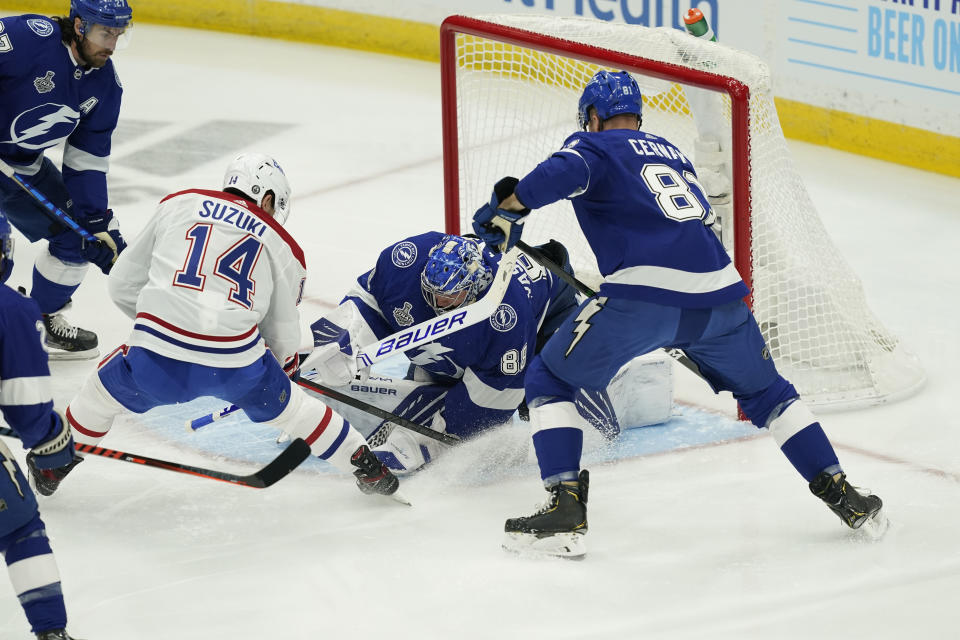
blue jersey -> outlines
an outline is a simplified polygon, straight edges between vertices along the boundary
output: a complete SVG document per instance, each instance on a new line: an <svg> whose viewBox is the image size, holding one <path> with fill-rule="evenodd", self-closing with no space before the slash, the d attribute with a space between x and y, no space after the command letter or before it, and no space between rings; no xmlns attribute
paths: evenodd
<svg viewBox="0 0 960 640"><path fill-rule="evenodd" d="M536 349L538 330L551 313L567 314L576 307L570 305L569 286L521 254L511 282L499 308L489 319L406 353L411 362L427 372L437 381L456 385L446 396L446 424L471 423L476 415L482 412L501 422L509 418L523 399L523 371ZM419 279L431 250L445 235L435 231L408 238L385 249L380 255L375 267L358 278L358 286L343 300L354 302L369 327L380 338L435 317L436 313L425 301ZM501 257L483 249L483 259L495 272Z"/></svg>
<svg viewBox="0 0 960 640"><path fill-rule="evenodd" d="M53 406L48 359L42 343L42 321L39 307L35 301L18 293L6 285L0 285L0 409L7 424L17 432L26 448L31 448L50 439L59 427L51 418Z"/></svg>
<svg viewBox="0 0 960 640"><path fill-rule="evenodd" d="M111 59L100 69L85 69L75 60L69 47L61 42L61 30L57 23L43 16L28 14L0 19L0 157L24 176L34 175L40 168L44 150L66 141L63 158L63 179L73 201L73 212L79 219L108 209L106 180L112 135L118 120L122 90Z"/></svg>
<svg viewBox="0 0 960 640"><path fill-rule="evenodd" d="M675 146L663 138L639 130L613 129L600 132L579 132L570 136L562 147L520 181L515 192L520 201L532 210L565 198L570 199L583 232L596 258L604 280L599 293L605 296L635 299L678 307L711 307L744 298L749 292L717 237L703 222L712 211L689 160Z"/></svg>

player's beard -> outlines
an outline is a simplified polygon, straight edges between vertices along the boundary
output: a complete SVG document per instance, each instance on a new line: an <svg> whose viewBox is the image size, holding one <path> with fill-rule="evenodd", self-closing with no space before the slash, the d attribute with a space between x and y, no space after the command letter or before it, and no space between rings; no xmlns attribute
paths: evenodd
<svg viewBox="0 0 960 640"><path fill-rule="evenodd" d="M113 50L99 47L95 45L85 38L81 38L78 43L77 50L82 64L91 68L100 68L104 66L113 52Z"/></svg>

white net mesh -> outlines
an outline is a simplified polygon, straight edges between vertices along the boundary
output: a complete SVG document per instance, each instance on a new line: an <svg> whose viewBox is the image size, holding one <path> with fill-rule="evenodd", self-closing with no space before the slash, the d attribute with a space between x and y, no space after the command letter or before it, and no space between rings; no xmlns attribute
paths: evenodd
<svg viewBox="0 0 960 640"><path fill-rule="evenodd" d="M716 137L727 154L726 167L731 167L731 100L725 95L684 84L682 69L696 69L734 78L749 86L749 182L735 182L748 191L752 212L736 211L733 225L751 224L748 252L753 280L753 310L780 371L795 384L807 401L822 408L844 408L884 402L913 392L925 379L919 364L877 320L867 306L860 282L829 239L792 162L776 115L766 65L755 56L665 28L656 29L571 18L482 15L481 21L595 47L574 53L544 53L544 44L507 44L493 35L456 35L454 78L444 77L444 83L455 81L460 232L469 230L472 212L488 199L492 185L505 174L520 177L561 146L564 139L576 129L576 107L582 87L599 68L618 70L625 65L615 63L618 52L677 66L677 76L662 80L662 66L652 72L631 69L644 95L643 129L665 137L696 162L695 144L698 137ZM580 231L569 202L562 201L538 211L525 225L524 240L530 245L556 238L568 246L579 277L594 288L600 282L595 260ZM578 60L578 54L597 60L611 60L609 65Z"/></svg>

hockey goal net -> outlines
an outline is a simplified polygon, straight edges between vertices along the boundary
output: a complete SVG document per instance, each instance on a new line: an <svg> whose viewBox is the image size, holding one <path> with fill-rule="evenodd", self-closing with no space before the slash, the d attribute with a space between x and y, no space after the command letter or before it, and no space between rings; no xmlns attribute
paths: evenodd
<svg viewBox="0 0 960 640"><path fill-rule="evenodd" d="M581 90L597 69L628 70L637 79L644 96L643 128L671 141L700 167L696 152L698 138L715 137L723 151L709 160L727 173L733 185L723 239L752 294L750 302L778 367L810 403L822 408L848 408L885 402L913 392L925 381L921 366L869 310L860 282L828 237L792 161L777 118L766 64L752 55L668 28L649 28L572 18L501 15L448 18L441 27L446 228L449 233L469 232L473 212L489 198L493 183L505 175L522 176L558 148L576 128L576 108ZM525 224L524 241L533 245L554 238L567 245L579 277L593 287L600 281L595 259L580 231L568 200L537 211Z"/></svg>

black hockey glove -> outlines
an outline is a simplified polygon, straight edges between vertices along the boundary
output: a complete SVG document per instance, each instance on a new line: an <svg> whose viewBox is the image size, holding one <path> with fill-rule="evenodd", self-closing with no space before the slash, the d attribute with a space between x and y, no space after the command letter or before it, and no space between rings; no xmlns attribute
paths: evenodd
<svg viewBox="0 0 960 640"><path fill-rule="evenodd" d="M119 223L114 217L112 210L108 210L104 213L90 216L78 223L97 238L97 242L82 241L81 254L85 260L98 266L104 274L108 274L117 258L127 245L119 230Z"/></svg>
<svg viewBox="0 0 960 640"><path fill-rule="evenodd" d="M525 217L530 213L530 208L525 208L519 211L510 211L498 208L500 203L514 193L514 189L519 182L518 178L507 176L496 182L490 202L476 211L473 220L473 229L478 236L483 239L489 248L494 251L506 252L520 240Z"/></svg>

